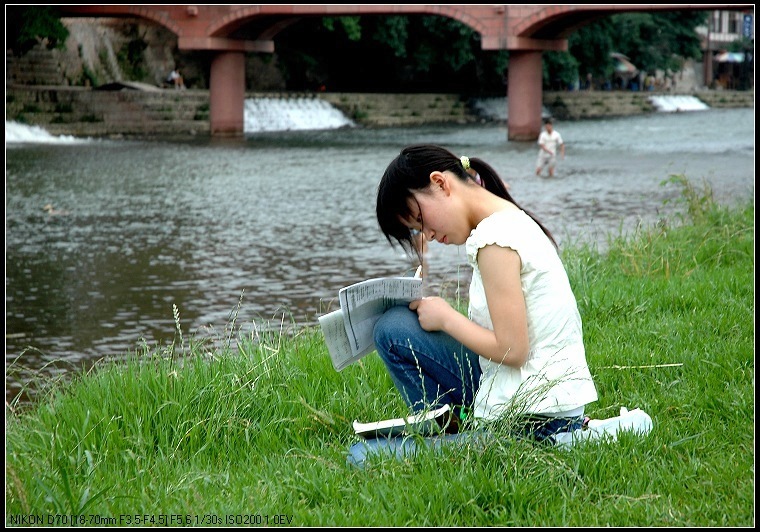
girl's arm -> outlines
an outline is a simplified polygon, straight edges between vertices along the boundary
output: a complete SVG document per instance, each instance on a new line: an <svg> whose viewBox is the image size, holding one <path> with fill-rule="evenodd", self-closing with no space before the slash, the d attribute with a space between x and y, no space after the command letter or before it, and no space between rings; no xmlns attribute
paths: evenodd
<svg viewBox="0 0 760 532"><path fill-rule="evenodd" d="M479 251L478 260L494 331L487 329L473 322L450 306L446 301L440 298L426 298L412 302L410 308L417 311L421 326L428 331L442 330L479 355L499 363L518 368L524 365L527 360L529 348L526 308L520 280L520 269L521 263L519 255L512 249L491 245L483 248Z"/></svg>

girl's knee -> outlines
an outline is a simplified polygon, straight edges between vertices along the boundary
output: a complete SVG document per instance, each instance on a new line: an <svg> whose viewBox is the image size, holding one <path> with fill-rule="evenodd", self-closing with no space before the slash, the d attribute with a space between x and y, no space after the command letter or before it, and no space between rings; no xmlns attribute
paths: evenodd
<svg viewBox="0 0 760 532"><path fill-rule="evenodd" d="M391 308L382 315L376 323L373 330L375 344L379 351L381 347L389 347L400 338L408 338L415 335L415 333L421 329L416 312L413 311L403 306L397 306Z"/></svg>

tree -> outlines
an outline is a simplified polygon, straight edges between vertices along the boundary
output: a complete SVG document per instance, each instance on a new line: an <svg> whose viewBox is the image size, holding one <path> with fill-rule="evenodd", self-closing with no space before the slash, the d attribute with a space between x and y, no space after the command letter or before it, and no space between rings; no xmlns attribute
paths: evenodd
<svg viewBox="0 0 760 532"><path fill-rule="evenodd" d="M324 85L335 91L359 91L408 92L423 91L472 93L488 91L495 85L503 95L503 76L506 53L483 52L479 34L464 24L444 16L386 16L332 17L320 19L305 19L283 31L276 42L277 58L290 90L309 90Z"/></svg>
<svg viewBox="0 0 760 532"><path fill-rule="evenodd" d="M39 43L44 42L48 49L58 48L63 49L69 34L68 30L62 23L58 14L53 6L17 6L7 6L6 17L7 47L11 48L16 55L22 55L26 53Z"/></svg>
<svg viewBox="0 0 760 532"><path fill-rule="evenodd" d="M283 33L277 44L278 62L284 67L290 90L302 90L325 84L332 90L355 91L434 91L457 92L470 95L503 94L509 52L482 51L479 34L459 21L441 16L411 15L338 17L306 21ZM543 54L544 86L556 89L565 88L590 74L597 79L611 79L613 74L612 52L621 52L642 70L653 71L657 69L674 72L680 70L686 58L701 58L700 40L695 28L707 20L704 12L685 10L665 13L629 13L610 16L583 26L568 37L568 52L547 52Z"/></svg>
<svg viewBox="0 0 760 532"><path fill-rule="evenodd" d="M657 69L674 72L680 70L685 58L702 59L700 39L695 29L706 22L706 13L697 11L678 11L676 12L621 14L612 16L612 24L618 38L618 51L626 55L642 70L653 71Z"/></svg>
<svg viewBox="0 0 760 532"><path fill-rule="evenodd" d="M334 91L431 92L447 92L479 96L504 94L509 53L505 51L483 51L479 34L461 22L447 17L430 15L307 17L283 31L276 37L276 61L288 90L313 90L324 88ZM706 21L706 12L684 10L665 13L630 13L614 15L585 25L568 37L568 52L547 52L543 54L544 86L557 89L566 87L589 74L598 79L610 79L614 70L610 52L624 53L643 71L663 70L673 72L680 70L685 58L701 58L700 40L694 28ZM68 31L58 18L55 6L7 6L8 47L16 54L23 54L40 41L50 48L64 46ZM137 68L145 45L136 41L123 51L120 59ZM205 54L192 54L197 61L204 60Z"/></svg>
<svg viewBox="0 0 760 532"><path fill-rule="evenodd" d="M597 78L611 78L613 71L613 64L610 53L618 51L615 47L615 28L611 18L606 18L595 23L582 27L568 38L568 47L570 55L576 59L578 67L582 70L581 74L590 74Z"/></svg>
<svg viewBox="0 0 760 532"><path fill-rule="evenodd" d="M568 52L544 52L544 86L552 88L563 87L575 82L581 73L590 73L595 77L610 79L612 74L611 52L618 52L628 56L639 69L646 71L662 70L672 72L681 71L685 58L701 59L700 39L695 28L705 23L707 14L703 12L685 10L665 13L629 13L613 15L582 27L568 38Z"/></svg>

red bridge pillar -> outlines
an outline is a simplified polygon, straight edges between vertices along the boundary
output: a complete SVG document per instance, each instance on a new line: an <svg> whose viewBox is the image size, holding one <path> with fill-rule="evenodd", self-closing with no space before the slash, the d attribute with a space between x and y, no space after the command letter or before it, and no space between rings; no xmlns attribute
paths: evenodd
<svg viewBox="0 0 760 532"><path fill-rule="evenodd" d="M540 133L542 125L542 55L540 51L522 51L512 50L509 56L508 81L508 115L507 120L508 140L536 140Z"/></svg>
<svg viewBox="0 0 760 532"><path fill-rule="evenodd" d="M210 71L210 127L212 136L243 136L244 132L245 69L245 57L243 52L220 52L212 60Z"/></svg>

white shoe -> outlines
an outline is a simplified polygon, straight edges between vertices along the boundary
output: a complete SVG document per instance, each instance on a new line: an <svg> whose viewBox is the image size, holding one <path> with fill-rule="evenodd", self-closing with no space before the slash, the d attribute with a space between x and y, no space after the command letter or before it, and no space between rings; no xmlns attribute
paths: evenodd
<svg viewBox="0 0 760 532"><path fill-rule="evenodd" d="M563 447L569 447L576 443L584 441L607 439L617 441L617 434L622 431L629 431L643 436L649 433L653 427L653 421L647 413L637 408L630 411L626 407L621 407L620 416L606 419L593 419L588 422L587 429L577 429L571 432L564 432L558 433L554 436L556 445Z"/></svg>

